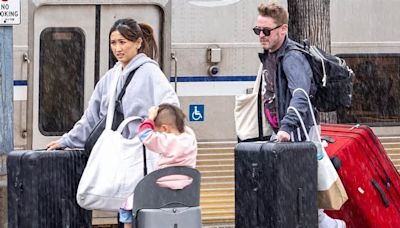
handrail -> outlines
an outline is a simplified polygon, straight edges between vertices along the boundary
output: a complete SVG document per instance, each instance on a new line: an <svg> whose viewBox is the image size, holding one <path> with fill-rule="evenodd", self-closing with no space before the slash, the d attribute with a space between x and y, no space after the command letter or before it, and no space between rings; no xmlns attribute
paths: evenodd
<svg viewBox="0 0 400 228"><path fill-rule="evenodd" d="M174 52L171 53L171 58L174 62L174 89L177 94L177 81L178 83L177 79L178 75L177 74L178 71L177 70L178 60Z"/></svg>

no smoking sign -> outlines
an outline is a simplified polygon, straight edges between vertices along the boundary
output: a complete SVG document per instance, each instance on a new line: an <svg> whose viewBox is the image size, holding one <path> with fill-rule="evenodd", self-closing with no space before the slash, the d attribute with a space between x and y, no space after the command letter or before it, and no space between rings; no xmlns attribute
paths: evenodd
<svg viewBox="0 0 400 228"><path fill-rule="evenodd" d="M0 25L11 25L20 24L20 11L21 13L20 6L20 0L1 0L0 3Z"/></svg>

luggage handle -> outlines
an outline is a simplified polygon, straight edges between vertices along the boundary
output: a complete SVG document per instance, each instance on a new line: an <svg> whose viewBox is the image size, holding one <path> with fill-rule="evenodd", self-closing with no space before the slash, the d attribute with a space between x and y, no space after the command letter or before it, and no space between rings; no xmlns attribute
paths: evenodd
<svg viewBox="0 0 400 228"><path fill-rule="evenodd" d="M383 190L379 185L375 179L371 179L371 182L372 184L378 192L379 193L382 200L384 204L385 208L389 207L389 202L383 191Z"/></svg>
<svg viewBox="0 0 400 228"><path fill-rule="evenodd" d="M189 207L194 207L199 206L200 192L200 173L197 169L181 166L175 166L156 170L145 176L137 185L134 191L134 196L133 211L136 212L142 209L169 208L178 206ZM162 177L168 176L169 175L184 175L192 178L192 183L181 189L171 189L167 187L161 187L157 184L157 180ZM152 194L153 196L147 199L142 196Z"/></svg>

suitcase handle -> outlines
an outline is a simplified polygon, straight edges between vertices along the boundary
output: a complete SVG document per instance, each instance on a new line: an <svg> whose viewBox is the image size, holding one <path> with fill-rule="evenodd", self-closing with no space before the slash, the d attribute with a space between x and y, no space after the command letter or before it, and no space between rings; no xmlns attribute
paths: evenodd
<svg viewBox="0 0 400 228"><path fill-rule="evenodd" d="M376 180L372 179L371 182L380 195L385 207L385 208L389 207L389 202L383 191L383 190L379 185Z"/></svg>

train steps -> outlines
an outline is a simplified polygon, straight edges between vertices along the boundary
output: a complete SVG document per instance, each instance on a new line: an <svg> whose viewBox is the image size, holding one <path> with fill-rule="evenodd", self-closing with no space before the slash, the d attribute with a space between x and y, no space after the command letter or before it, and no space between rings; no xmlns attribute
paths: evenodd
<svg viewBox="0 0 400 228"><path fill-rule="evenodd" d="M236 143L237 142L224 142L222 143L198 143L199 147L197 161L197 168L200 172L202 176L201 179L200 203L202 211L202 219L204 225L210 224L229 223L234 224L234 156L233 149Z"/></svg>
<svg viewBox="0 0 400 228"><path fill-rule="evenodd" d="M381 142L384 147L386 152L392 161L397 170L400 172L400 137L398 136L381 136L379 138Z"/></svg>

